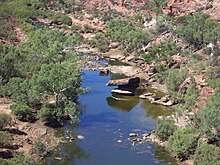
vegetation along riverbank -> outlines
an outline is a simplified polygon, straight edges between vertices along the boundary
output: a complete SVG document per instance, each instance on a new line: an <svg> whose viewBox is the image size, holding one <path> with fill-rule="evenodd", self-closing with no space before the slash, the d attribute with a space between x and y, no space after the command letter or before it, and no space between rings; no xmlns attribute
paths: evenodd
<svg viewBox="0 0 220 165"><path fill-rule="evenodd" d="M190 160L196 165L206 164L219 165L220 161L220 49L220 4L219 0L186 1L160 0L139 1L131 0L92 0L88 1L68 0L47 1L37 0L2 0L0 4L0 92L1 99L0 106L0 163L11 164L35 164L52 150L61 141L59 137L56 137L54 127L62 126L67 118L75 124L79 119L79 112L76 104L78 95L87 91L81 87L80 65L90 66L90 61L84 61L79 52L98 55L98 59L104 57L113 62L119 61L126 65L112 66L95 66L95 68L108 70L114 73L123 73L130 77L139 77L164 92L169 96L160 100L165 104L171 101L175 111L172 116L158 118L158 124L154 133L165 145L166 150L181 161ZM149 92L143 94L146 99L151 98ZM154 97L153 103L159 103Z"/></svg>

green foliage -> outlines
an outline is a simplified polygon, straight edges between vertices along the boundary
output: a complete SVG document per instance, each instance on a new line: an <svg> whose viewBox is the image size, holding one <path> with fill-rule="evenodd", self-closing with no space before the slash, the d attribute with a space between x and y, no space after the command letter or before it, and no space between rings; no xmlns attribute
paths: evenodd
<svg viewBox="0 0 220 165"><path fill-rule="evenodd" d="M87 24L84 24L83 27L82 32L85 33L89 33L93 32L93 30L91 26Z"/></svg>
<svg viewBox="0 0 220 165"><path fill-rule="evenodd" d="M57 107L53 104L44 104L42 108L41 108L39 112L38 110L38 117L39 117L44 121L49 123L50 124L61 124L62 122L62 117L63 113L62 109Z"/></svg>
<svg viewBox="0 0 220 165"><path fill-rule="evenodd" d="M8 159L7 160L8 165L33 165L33 163L30 158L18 153L14 153L13 156L13 157L14 158Z"/></svg>
<svg viewBox="0 0 220 165"><path fill-rule="evenodd" d="M89 43L92 47L96 47L102 52L107 52L109 49L109 42L106 36L102 33L98 33L94 36L96 37L91 38L93 39L89 41Z"/></svg>
<svg viewBox="0 0 220 165"><path fill-rule="evenodd" d="M56 24L60 21L62 24L70 26L72 25L72 21L70 17L66 16L65 14L59 13L57 14L52 17L52 21Z"/></svg>
<svg viewBox="0 0 220 165"><path fill-rule="evenodd" d="M42 143L42 139L39 138L35 140L34 145L34 152L38 155L44 154L43 153L45 150L46 149L44 144Z"/></svg>
<svg viewBox="0 0 220 165"><path fill-rule="evenodd" d="M148 50L147 54L143 55L143 57L144 57L146 61L151 62L153 61L151 60L162 61L167 60L169 61L171 57L170 56L178 53L180 49L181 48L174 43L174 42L169 39L163 42L158 45L154 45L150 48Z"/></svg>
<svg viewBox="0 0 220 165"><path fill-rule="evenodd" d="M157 13L157 14L161 14L163 11L162 10L167 4L168 3L167 0L152 0L150 1L145 4L144 9L149 10L150 10Z"/></svg>
<svg viewBox="0 0 220 165"><path fill-rule="evenodd" d="M207 80L206 78L206 80L208 84L209 85L214 88L219 89L220 89L220 67L218 66L214 67L211 67L207 70L206 75Z"/></svg>
<svg viewBox="0 0 220 165"><path fill-rule="evenodd" d="M172 29L172 23L170 19L167 15L162 15L164 16L157 17L156 24L156 29L157 33L162 33L166 31L171 31Z"/></svg>
<svg viewBox="0 0 220 165"><path fill-rule="evenodd" d="M190 155L194 154L194 152L197 146L198 136L195 129L191 127L186 127L188 128L183 128L176 131L173 135L169 137L168 144L168 150L173 154L179 158L182 159L186 159L190 157Z"/></svg>
<svg viewBox="0 0 220 165"><path fill-rule="evenodd" d="M16 118L22 121L32 121L34 118L29 107L28 106L21 103L15 103L10 106L10 107L13 113L15 114Z"/></svg>
<svg viewBox="0 0 220 165"><path fill-rule="evenodd" d="M168 72L167 76L165 81L169 92L171 93L177 91L178 91L178 89L181 84L186 78L188 73L187 72L185 69L179 69L181 70L175 69L170 69Z"/></svg>
<svg viewBox="0 0 220 165"><path fill-rule="evenodd" d="M9 147L12 143L12 135L9 133L5 131L0 131L0 138L1 136L0 141L0 148L3 147Z"/></svg>
<svg viewBox="0 0 220 165"><path fill-rule="evenodd" d="M134 26L131 22L124 20L113 20L109 22L108 23L106 28L107 34L113 41L119 42L121 43L123 48L125 51L126 52L138 52L142 47L144 45L148 42L149 42L149 40L147 36L147 33L137 27Z"/></svg>
<svg viewBox="0 0 220 165"><path fill-rule="evenodd" d="M76 53L74 51L70 51L72 46L79 44L81 40L80 36L76 35L64 35L60 32L56 30L49 30L41 29L31 34L29 40L26 42L21 44L18 50L21 54L26 54L25 58L22 62L22 70L26 76L34 71L39 70L39 69L42 64L57 63L61 63L67 60L72 61L74 61L77 57Z"/></svg>
<svg viewBox="0 0 220 165"><path fill-rule="evenodd" d="M187 109L191 111L196 105L198 98L199 94L199 90L197 89L196 84L193 83L189 85L186 91L186 94L185 94L183 99L187 107Z"/></svg>
<svg viewBox="0 0 220 165"><path fill-rule="evenodd" d="M0 130L4 129L9 123L10 125L11 119L12 118L8 115L4 114L0 114Z"/></svg>
<svg viewBox="0 0 220 165"><path fill-rule="evenodd" d="M69 63L64 63L60 64L54 64L42 65L39 71L39 72L33 74L32 81L31 79L32 89L33 91L38 93L42 97L50 95L51 96L55 96L56 98L56 105L58 105L63 101L67 99L69 99L76 100L78 93L79 95L82 91L81 87L80 89L81 83L81 76L79 70L75 64Z"/></svg>
<svg viewBox="0 0 220 165"><path fill-rule="evenodd" d="M11 46L7 46L0 43L0 75L0 85L3 85L7 83L11 77L20 75L19 74L19 71L17 70L15 66L17 61L18 61L18 57L17 59L16 54L15 48Z"/></svg>
<svg viewBox="0 0 220 165"><path fill-rule="evenodd" d="M183 18L186 18L182 20L182 24L178 27L177 26L176 32L180 37L189 43L194 45L197 48L199 48L204 45L202 44L207 44L211 42L215 44L220 37L220 24L215 21L210 19L207 15L198 13L197 13L193 15L189 15Z"/></svg>
<svg viewBox="0 0 220 165"><path fill-rule="evenodd" d="M199 123L198 124L199 128L202 133L207 135L211 137L209 138L220 138L219 136L220 130L220 124L219 126L220 120L220 112L219 114L220 108L220 104L219 100L220 96L220 92L216 92L210 99L207 103L205 107L200 111L198 115L198 119Z"/></svg>
<svg viewBox="0 0 220 165"><path fill-rule="evenodd" d="M165 120L159 120L158 123L156 130L156 132L157 136L158 136L163 140L168 140L169 137L176 131L177 127L174 123L174 121L172 120L167 120L163 119Z"/></svg>
<svg viewBox="0 0 220 165"><path fill-rule="evenodd" d="M194 161L194 165L216 165L220 163L220 149L217 147L213 145L204 143L205 142L200 142L198 145L197 149L196 149L194 157L193 156Z"/></svg>
<svg viewBox="0 0 220 165"><path fill-rule="evenodd" d="M26 104L30 103L30 96L31 98L29 91L30 86L29 85L29 81L27 80L25 80L21 78L16 77L11 79L10 79L9 83L6 85L8 86L10 95L13 100L19 102Z"/></svg>

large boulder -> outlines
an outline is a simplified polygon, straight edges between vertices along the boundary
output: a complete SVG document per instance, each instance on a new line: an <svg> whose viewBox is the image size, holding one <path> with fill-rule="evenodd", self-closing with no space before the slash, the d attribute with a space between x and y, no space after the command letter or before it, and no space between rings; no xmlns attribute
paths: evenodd
<svg viewBox="0 0 220 165"><path fill-rule="evenodd" d="M110 86L118 86L119 88L122 87L122 88L127 87L135 87L135 88L139 86L140 80L140 78L138 77L133 77L131 78L126 78L114 80L111 80L105 85Z"/></svg>

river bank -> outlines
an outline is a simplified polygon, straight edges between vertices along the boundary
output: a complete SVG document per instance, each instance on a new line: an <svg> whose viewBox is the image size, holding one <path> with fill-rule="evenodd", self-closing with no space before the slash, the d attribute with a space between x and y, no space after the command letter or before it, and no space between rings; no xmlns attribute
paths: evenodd
<svg viewBox="0 0 220 165"><path fill-rule="evenodd" d="M13 115L11 111L10 106L13 102L8 99L2 98L0 100L0 114L5 114L9 115L12 119L11 123L6 127L6 129L12 136L11 143L12 143L10 148L0 148L0 153L3 157L4 158L9 158L13 157L13 152L15 151L21 153L22 153L26 156L31 158L34 163L35 164L39 164L41 163L43 158L49 154L61 141L61 137L56 136L56 130L50 127L48 127L40 120L38 120L34 122L23 122L19 120ZM41 147L37 148L37 142L42 143ZM37 155L36 150L40 150L43 151L38 154Z"/></svg>

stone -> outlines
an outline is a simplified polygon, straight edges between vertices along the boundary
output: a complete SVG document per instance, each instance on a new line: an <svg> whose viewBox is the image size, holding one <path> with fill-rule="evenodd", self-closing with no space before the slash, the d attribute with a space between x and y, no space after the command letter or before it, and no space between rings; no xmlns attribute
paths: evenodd
<svg viewBox="0 0 220 165"><path fill-rule="evenodd" d="M54 157L54 159L58 160L62 160L62 158L60 157Z"/></svg>
<svg viewBox="0 0 220 165"><path fill-rule="evenodd" d="M137 137L138 135L139 134L133 133L129 133L129 137Z"/></svg>
<svg viewBox="0 0 220 165"><path fill-rule="evenodd" d="M133 95L133 92L124 90L116 89L114 89L110 92L123 95Z"/></svg>
<svg viewBox="0 0 220 165"><path fill-rule="evenodd" d="M120 140L117 140L118 143L122 143L124 141Z"/></svg>
<svg viewBox="0 0 220 165"><path fill-rule="evenodd" d="M109 86L129 86L136 87L138 86L140 82L140 78L138 77L130 77L132 78L127 78L114 80L110 80L106 85Z"/></svg>
<svg viewBox="0 0 220 165"><path fill-rule="evenodd" d="M81 135L77 135L77 138L80 140L84 139L85 137Z"/></svg>

